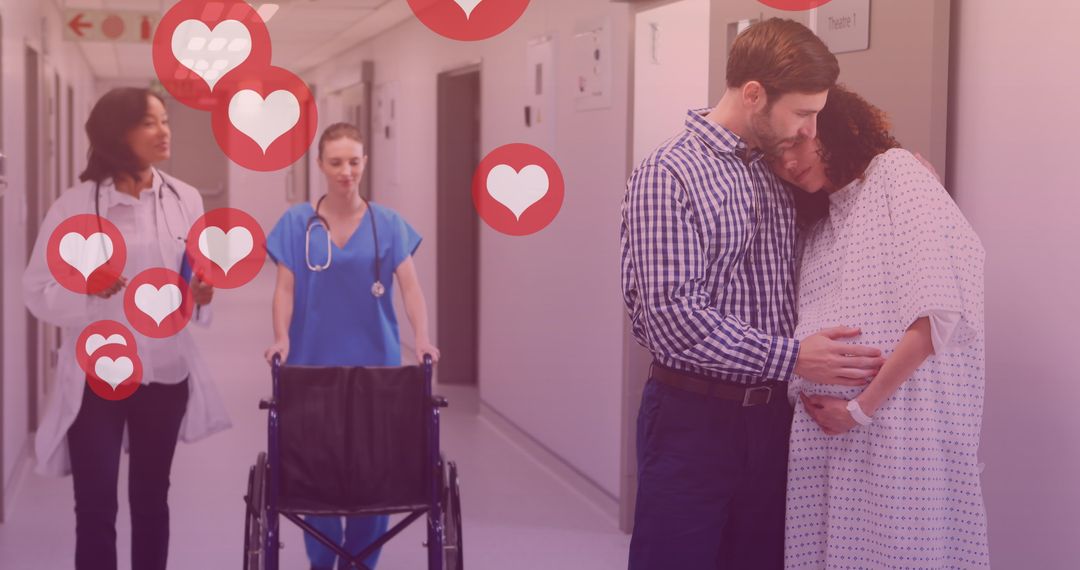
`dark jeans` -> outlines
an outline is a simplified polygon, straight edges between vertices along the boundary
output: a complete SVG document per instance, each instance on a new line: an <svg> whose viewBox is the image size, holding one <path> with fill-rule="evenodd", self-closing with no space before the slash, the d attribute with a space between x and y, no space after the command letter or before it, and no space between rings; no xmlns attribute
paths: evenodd
<svg viewBox="0 0 1080 570"><path fill-rule="evenodd" d="M639 485L629 564L630 570L770 570L783 568L786 483L788 444L793 412L785 393L774 394L771 403L744 408L740 402L711 398L672 388L650 378L645 388L638 419L637 449Z"/></svg>
<svg viewBox="0 0 1080 570"><path fill-rule="evenodd" d="M126 400L109 401L99 397L86 386L79 413L68 432L68 444L71 458L76 512L76 570L115 570L117 566L115 521L118 509L118 480L122 438L125 422L128 428L130 458L129 471L129 496L132 531L132 570L162 570L166 568L169 534L169 510L167 502L171 465L188 397L188 385L186 380L179 385L145 384Z"/></svg>

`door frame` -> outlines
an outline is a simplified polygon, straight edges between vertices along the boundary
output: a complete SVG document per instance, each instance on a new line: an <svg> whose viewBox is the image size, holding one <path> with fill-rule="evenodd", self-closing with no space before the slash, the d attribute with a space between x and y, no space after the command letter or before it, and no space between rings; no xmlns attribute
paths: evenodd
<svg viewBox="0 0 1080 570"><path fill-rule="evenodd" d="M42 190L42 147L41 142L42 82L43 56L39 48L26 42L23 49L26 111L25 168L26 260L31 256L39 225ZM38 392L40 367L41 329L37 318L26 309L26 365L27 379L28 429L31 434L37 427Z"/></svg>
<svg viewBox="0 0 1080 570"><path fill-rule="evenodd" d="M475 152L471 159L474 168L480 164L482 150L482 85L483 75L482 64L475 63L439 73L437 79L437 175L436 220L437 247L436 262L436 337L441 345L446 344L448 337L461 338L460 321L453 321L445 315L449 307L459 306L464 300L460 294L452 297L445 284L444 272L452 271L456 273L462 270L460 266L448 267L445 260L452 257L448 252L453 239L461 239L464 228L455 224L451 229L449 221L456 219L456 213L451 210L451 196L454 201L461 199L452 186L457 183L446 180L450 173L448 162L444 149L460 141L462 137L449 130L447 92L449 81L468 76L475 76L478 86L476 94L476 138ZM480 252L480 220L474 209L470 198L467 204L473 224L467 224L469 233L466 245L474 262L471 269L475 271L472 290L466 293L473 308L471 317L473 324L471 332L469 362L463 364L463 377L456 378L448 377L446 371L441 374L440 381L467 386L479 386L480 351L479 342L480 296L479 292L481 259ZM469 187L471 195L471 175Z"/></svg>

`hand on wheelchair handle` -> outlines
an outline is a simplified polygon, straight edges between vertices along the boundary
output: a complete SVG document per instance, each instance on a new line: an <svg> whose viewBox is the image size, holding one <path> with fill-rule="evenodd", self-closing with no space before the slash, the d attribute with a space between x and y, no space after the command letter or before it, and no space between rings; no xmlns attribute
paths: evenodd
<svg viewBox="0 0 1080 570"><path fill-rule="evenodd" d="M286 362L290 350L289 340L286 338L275 342L274 344L265 351L264 356L268 363L272 364L273 366L275 357L279 358L279 364Z"/></svg>
<svg viewBox="0 0 1080 570"><path fill-rule="evenodd" d="M432 364L438 363L441 355L440 351L429 341L425 339L417 339L416 344L416 353L417 361L421 363L426 363L426 359L429 358L432 360Z"/></svg>

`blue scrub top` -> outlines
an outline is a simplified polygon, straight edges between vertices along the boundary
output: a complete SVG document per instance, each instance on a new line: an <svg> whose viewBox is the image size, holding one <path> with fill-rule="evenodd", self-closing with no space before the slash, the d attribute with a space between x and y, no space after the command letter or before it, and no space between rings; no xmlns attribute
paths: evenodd
<svg viewBox="0 0 1080 570"><path fill-rule="evenodd" d="M400 366L402 362L399 329L392 301L393 275L398 266L417 250L422 238L403 218L391 209L371 203L359 226L342 249L331 241L332 255L330 268L320 273L310 270L305 259L305 238L307 223L315 214L312 204L303 203L288 210L267 237L267 250L273 260L291 270L295 278L294 307L289 332L290 350L286 361L291 365L332 366ZM311 231L310 260L314 266L324 265L327 257L326 244L327 232L317 223ZM375 298L371 293L375 269L373 253L375 248L371 225L374 219L378 235L381 280L387 291L383 297Z"/></svg>

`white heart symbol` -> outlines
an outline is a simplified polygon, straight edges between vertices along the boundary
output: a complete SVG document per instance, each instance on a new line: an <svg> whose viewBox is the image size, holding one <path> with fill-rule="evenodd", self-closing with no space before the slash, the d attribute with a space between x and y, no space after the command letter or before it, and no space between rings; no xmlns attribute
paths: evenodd
<svg viewBox="0 0 1080 570"><path fill-rule="evenodd" d="M478 5L485 0L454 0L455 3L463 10L468 20L471 16L471 14Z"/></svg>
<svg viewBox="0 0 1080 570"><path fill-rule="evenodd" d="M114 334L106 338L100 334L93 334L86 340L85 349L88 356L92 356L97 350L106 345L114 345L112 344L127 346L126 338L119 334Z"/></svg>
<svg viewBox="0 0 1080 570"><path fill-rule="evenodd" d="M252 45L250 33L242 23L236 20L225 20L216 25L213 30L199 20L186 20L176 27L172 39L172 49L174 57L184 66L202 78L208 85L212 91L219 80L246 60L251 53Z"/></svg>
<svg viewBox="0 0 1080 570"><path fill-rule="evenodd" d="M549 189L549 179L545 170L537 165L528 165L518 172L508 165L502 164L492 168L487 177L487 189L493 199L511 210L519 221L525 211L545 196Z"/></svg>
<svg viewBox="0 0 1080 570"><path fill-rule="evenodd" d="M135 293L134 299L136 307L149 316L160 326L162 321L181 306L182 302L181 290L175 284L167 284L158 289L150 284L143 284L138 287Z"/></svg>
<svg viewBox="0 0 1080 570"><path fill-rule="evenodd" d="M282 90L275 91L265 98L252 90L242 90L233 97L229 105L229 119L239 131L252 138L262 148L264 155L272 143L290 130L299 122L301 110L299 102L295 95L288 91Z"/></svg>
<svg viewBox="0 0 1080 570"><path fill-rule="evenodd" d="M87 279L97 269L103 265L111 258L113 251L113 242L105 233L95 233L85 238L81 235L73 232L65 235L61 240L59 246L59 251L61 258L75 269Z"/></svg>
<svg viewBox="0 0 1080 570"><path fill-rule="evenodd" d="M226 233L220 227L212 226L205 229L199 236L199 249L202 254L222 268L226 275L234 265L248 256L254 248L253 238L249 230L241 226L234 227Z"/></svg>
<svg viewBox="0 0 1080 570"><path fill-rule="evenodd" d="M97 377L111 386L115 390L123 382L132 376L134 369L134 365L131 359L127 357L120 357L115 360L107 357L102 357L95 362L94 370Z"/></svg>

